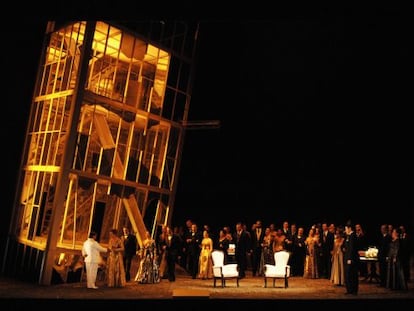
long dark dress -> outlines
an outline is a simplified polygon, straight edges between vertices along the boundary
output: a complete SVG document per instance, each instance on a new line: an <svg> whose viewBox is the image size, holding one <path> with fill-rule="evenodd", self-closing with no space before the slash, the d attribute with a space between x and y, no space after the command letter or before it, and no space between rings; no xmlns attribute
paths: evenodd
<svg viewBox="0 0 414 311"><path fill-rule="evenodd" d="M407 284L404 275L403 267L402 266L400 256L400 241L398 238L391 241L389 248L387 259L387 272L386 287L391 289L398 290L407 290Z"/></svg>

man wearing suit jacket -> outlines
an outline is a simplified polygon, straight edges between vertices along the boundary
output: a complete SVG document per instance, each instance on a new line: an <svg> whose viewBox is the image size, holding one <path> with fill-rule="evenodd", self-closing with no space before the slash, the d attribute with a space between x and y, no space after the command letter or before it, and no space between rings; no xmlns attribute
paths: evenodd
<svg viewBox="0 0 414 311"><path fill-rule="evenodd" d="M304 233L304 228L299 226L297 234L293 235L291 262L291 275L294 276L303 276L304 272L304 266L306 255L306 237Z"/></svg>
<svg viewBox="0 0 414 311"><path fill-rule="evenodd" d="M358 278L359 256L357 246L357 239L356 234L353 230L353 225L349 220L345 226L345 230L346 236L345 240L343 244L344 260L345 268L345 278L346 294L357 295L359 282Z"/></svg>
<svg viewBox="0 0 414 311"><path fill-rule="evenodd" d="M251 238L249 234L243 229L243 225L240 221L236 225L236 231L234 235L234 240L236 245L235 254L236 261L238 265L239 273L239 278L243 278L247 275L245 274L247 267L247 256L251 249Z"/></svg>
<svg viewBox="0 0 414 311"><path fill-rule="evenodd" d="M380 282L380 286L385 287L386 285L387 274L388 266L387 258L391 241L392 240L391 236L388 231L388 227L387 224L382 224L380 228L381 233L379 242L378 253L379 268Z"/></svg>
<svg viewBox="0 0 414 311"><path fill-rule="evenodd" d="M252 226L251 237L252 243L251 241L252 253L252 272L253 276L256 276L260 262L262 250L262 245L264 237L265 231L263 227L262 226L262 222L261 220L257 220L255 224Z"/></svg>
<svg viewBox="0 0 414 311"><path fill-rule="evenodd" d="M319 259L320 259L320 266L319 275L321 278L325 278L330 279L331 273L332 255L331 255L334 245L334 232L330 231L329 228L328 223L324 222L322 225L322 231L320 239L321 245L321 251Z"/></svg>
<svg viewBox="0 0 414 311"><path fill-rule="evenodd" d="M203 236L196 223L191 223L191 231L185 237L185 247L187 252L188 270L193 279L197 277L199 265L199 257L201 249L200 246Z"/></svg>
<svg viewBox="0 0 414 311"><path fill-rule="evenodd" d="M181 249L181 240L179 236L173 232L169 226L167 229L166 252L167 268L168 281L169 280L170 282L174 282L176 278L175 271L175 266L178 261L178 255Z"/></svg>
<svg viewBox="0 0 414 311"><path fill-rule="evenodd" d="M84 258L85 265L87 277L87 288L95 289L99 288L96 285L96 281L98 269L99 264L102 260L100 253L109 251L110 250L100 245L96 240L97 236L96 232L91 231L87 240L83 242L82 251L82 255Z"/></svg>
<svg viewBox="0 0 414 311"><path fill-rule="evenodd" d="M130 281L130 272L133 259L135 257L138 247L138 242L136 236L130 232L129 228L125 227L123 227L123 235L121 238L124 244L124 254L123 258L125 271L126 275L126 282Z"/></svg>

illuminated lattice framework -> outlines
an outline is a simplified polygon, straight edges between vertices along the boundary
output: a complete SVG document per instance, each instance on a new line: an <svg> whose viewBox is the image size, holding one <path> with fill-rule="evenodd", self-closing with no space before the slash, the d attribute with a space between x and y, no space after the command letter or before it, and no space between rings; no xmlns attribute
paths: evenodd
<svg viewBox="0 0 414 311"><path fill-rule="evenodd" d="M51 242L50 234L56 235L56 244L59 249L79 250L91 230L99 231L101 243L106 243L110 228L132 227L140 239L149 227L154 235L158 226L167 223L172 209L176 178L183 132L183 125L186 121L189 102L189 95L191 58L180 57L172 48L169 52L145 41L122 27L103 22L93 22L93 28L88 41L88 22L77 22L48 33L48 42L42 59L34 95L26 143L21 179L21 187L18 191L19 203L15 230L20 242L41 249ZM168 42L174 47L175 38L184 45L185 41L175 27Z"/></svg>

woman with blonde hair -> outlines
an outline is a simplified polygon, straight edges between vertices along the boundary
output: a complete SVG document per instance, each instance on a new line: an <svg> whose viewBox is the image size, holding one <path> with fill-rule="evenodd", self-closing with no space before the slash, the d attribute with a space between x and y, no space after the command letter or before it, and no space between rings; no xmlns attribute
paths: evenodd
<svg viewBox="0 0 414 311"><path fill-rule="evenodd" d="M143 246L141 250L141 259L139 265L138 271L135 280L139 283L159 283L160 279L159 270L157 260L157 254L156 242L151 236L150 232L146 230L146 236L143 242Z"/></svg>
<svg viewBox="0 0 414 311"><path fill-rule="evenodd" d="M306 255L305 262L304 273L303 277L310 278L314 279L319 278L318 263L318 249L319 237L314 226L309 231L308 236L305 241L306 249Z"/></svg>
<svg viewBox="0 0 414 311"><path fill-rule="evenodd" d="M213 249L213 242L209 235L208 231L204 229L203 234L203 238L201 242L201 251L199 257L199 272L198 274L199 278L204 279L212 278L213 274L212 267L212 262L211 253Z"/></svg>

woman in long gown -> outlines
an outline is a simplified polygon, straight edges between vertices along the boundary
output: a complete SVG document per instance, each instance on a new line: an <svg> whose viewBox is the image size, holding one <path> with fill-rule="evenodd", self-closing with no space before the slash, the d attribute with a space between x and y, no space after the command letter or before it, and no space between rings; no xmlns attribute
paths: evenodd
<svg viewBox="0 0 414 311"><path fill-rule="evenodd" d="M160 283L160 277L156 253L157 252L156 243L154 239L152 239L149 231L146 231L146 237L143 242L143 246L141 250L141 259L139 265L138 271L135 280L139 283L145 284L154 283Z"/></svg>
<svg viewBox="0 0 414 311"><path fill-rule="evenodd" d="M315 233L315 229L313 227L309 230L309 234L305 241L306 247L306 254L304 272L304 276L302 277L309 278L313 278L311 279L319 278L318 265L317 259L318 257L318 250L317 252L318 244L318 237Z"/></svg>
<svg viewBox="0 0 414 311"><path fill-rule="evenodd" d="M392 239L390 243L388 252L387 261L387 269L386 288L394 290L407 290L407 283L404 276L403 268L401 262L400 244L399 233L399 229L394 228L392 231L391 236Z"/></svg>
<svg viewBox="0 0 414 311"><path fill-rule="evenodd" d="M118 237L116 229L112 229L109 233L109 239L108 248L110 251L107 260L107 287L124 287L126 283L126 276L124 267L123 260L124 245L120 237Z"/></svg>
<svg viewBox="0 0 414 311"><path fill-rule="evenodd" d="M198 274L199 278L204 279L212 278L213 274L212 267L212 262L211 253L213 249L213 242L209 235L208 231L204 229L203 234L203 238L201 242L201 251L199 257L199 272Z"/></svg>
<svg viewBox="0 0 414 311"><path fill-rule="evenodd" d="M274 238L269 227L268 226L265 230L265 234L261 245L262 249L260 261L258 269L258 275L263 277L264 273L264 268L266 264L275 264L274 261L273 242Z"/></svg>
<svg viewBox="0 0 414 311"><path fill-rule="evenodd" d="M332 264L330 280L334 285L341 286L345 285L345 273L343 257L342 244L344 240L343 231L343 227L338 227L336 230L334 240L334 244L332 252Z"/></svg>

